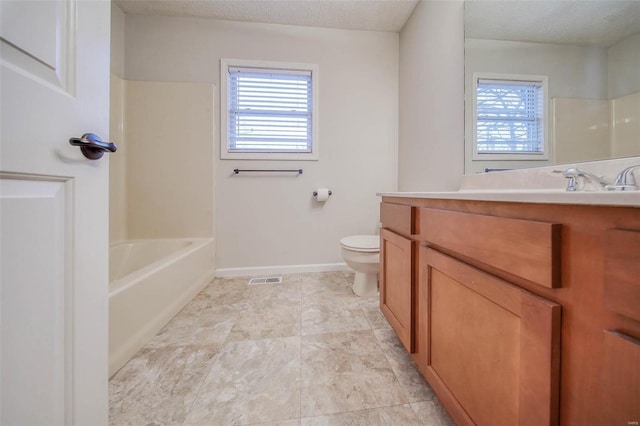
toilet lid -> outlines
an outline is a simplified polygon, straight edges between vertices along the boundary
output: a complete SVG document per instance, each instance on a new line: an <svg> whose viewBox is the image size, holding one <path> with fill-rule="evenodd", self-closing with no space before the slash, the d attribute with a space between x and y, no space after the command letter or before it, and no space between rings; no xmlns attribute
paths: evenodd
<svg viewBox="0 0 640 426"><path fill-rule="evenodd" d="M379 251L379 244L380 240L378 235L357 235L353 236L344 237L340 242L343 247L350 250L364 252L375 252Z"/></svg>

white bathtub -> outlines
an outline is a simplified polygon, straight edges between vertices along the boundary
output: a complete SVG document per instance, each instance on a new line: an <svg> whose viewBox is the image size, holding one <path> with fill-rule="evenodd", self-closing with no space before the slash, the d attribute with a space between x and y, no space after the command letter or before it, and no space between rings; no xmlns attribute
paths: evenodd
<svg viewBox="0 0 640 426"><path fill-rule="evenodd" d="M211 281L215 274L213 254L214 246L213 239L150 239L126 241L114 244L110 248L109 329L109 377L114 374L199 292Z"/></svg>

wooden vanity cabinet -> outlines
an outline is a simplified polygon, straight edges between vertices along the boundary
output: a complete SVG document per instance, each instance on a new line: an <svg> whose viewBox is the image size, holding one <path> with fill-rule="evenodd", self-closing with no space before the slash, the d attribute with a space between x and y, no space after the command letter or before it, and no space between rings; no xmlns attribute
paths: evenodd
<svg viewBox="0 0 640 426"><path fill-rule="evenodd" d="M461 425L594 425L635 424L640 419L640 208L631 207L516 203L419 198L383 197L381 210L381 307L387 318L401 318L401 327L390 322L411 353L414 361L454 420ZM404 285L397 286L404 296L402 304L391 302L392 284L400 277Z"/></svg>

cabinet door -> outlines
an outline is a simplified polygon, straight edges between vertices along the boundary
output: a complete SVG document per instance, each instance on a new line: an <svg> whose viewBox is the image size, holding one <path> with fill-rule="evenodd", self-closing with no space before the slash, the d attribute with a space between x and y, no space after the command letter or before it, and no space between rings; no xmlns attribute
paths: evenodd
<svg viewBox="0 0 640 426"><path fill-rule="evenodd" d="M412 250L413 242L408 239L382 228L381 233L380 256L380 309L389 322L408 352L412 352L412 322L413 318L412 295Z"/></svg>
<svg viewBox="0 0 640 426"><path fill-rule="evenodd" d="M602 382L601 419L599 424L618 425L637 425L640 420L640 340L616 331L604 331L604 358L601 378Z"/></svg>
<svg viewBox="0 0 640 426"><path fill-rule="evenodd" d="M432 249L425 249L421 254L426 265L426 330L420 332L426 336L426 377L458 424L496 425L546 425L558 423L558 404L560 329L560 306L525 291L504 281Z"/></svg>

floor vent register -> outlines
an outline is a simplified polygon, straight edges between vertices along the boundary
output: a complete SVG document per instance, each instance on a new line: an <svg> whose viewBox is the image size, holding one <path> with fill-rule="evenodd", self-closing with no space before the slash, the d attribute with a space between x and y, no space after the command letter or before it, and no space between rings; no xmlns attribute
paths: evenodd
<svg viewBox="0 0 640 426"><path fill-rule="evenodd" d="M255 278L253 278L249 281L248 285L257 285L274 284L278 284L282 283L282 278L281 276L279 277Z"/></svg>

